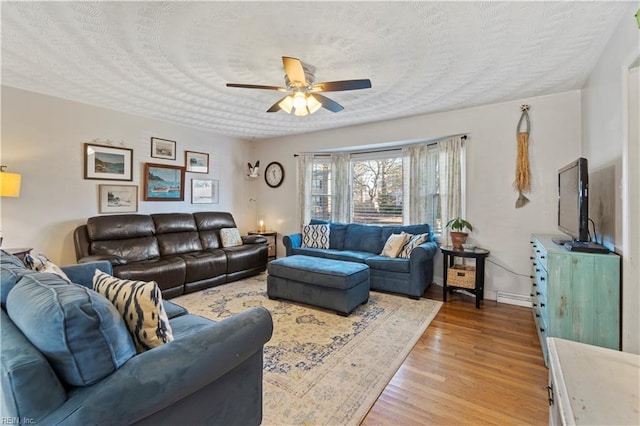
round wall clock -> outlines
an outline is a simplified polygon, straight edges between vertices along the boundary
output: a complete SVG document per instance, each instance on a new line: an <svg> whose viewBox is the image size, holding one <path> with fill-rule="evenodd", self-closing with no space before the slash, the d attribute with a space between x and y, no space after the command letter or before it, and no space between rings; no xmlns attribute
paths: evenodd
<svg viewBox="0 0 640 426"><path fill-rule="evenodd" d="M284 178L284 171L283 167L280 163L276 162L272 162L267 165L264 173L265 181L267 185L273 188L279 187L282 183Z"/></svg>

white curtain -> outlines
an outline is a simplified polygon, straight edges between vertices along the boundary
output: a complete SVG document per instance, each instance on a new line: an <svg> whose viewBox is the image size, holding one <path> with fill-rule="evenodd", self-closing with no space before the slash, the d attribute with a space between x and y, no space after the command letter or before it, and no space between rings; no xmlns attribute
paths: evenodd
<svg viewBox="0 0 640 426"><path fill-rule="evenodd" d="M302 225L308 224L311 218L310 216L311 210L311 191L313 154L298 154L296 166L297 164L298 200L298 219L301 230Z"/></svg>
<svg viewBox="0 0 640 426"><path fill-rule="evenodd" d="M331 207L332 205L331 217L332 221L346 223L350 222L351 215L350 212L351 204L350 167L350 153L338 153L331 155L331 175L332 179L331 198Z"/></svg>
<svg viewBox="0 0 640 426"><path fill-rule="evenodd" d="M428 205L429 183L436 172L429 166L428 156L429 146L426 144L403 147L403 205L408 207L403 210L403 223L408 224L425 223L429 220L428 213Z"/></svg>
<svg viewBox="0 0 640 426"><path fill-rule="evenodd" d="M440 198L441 196L441 214L443 227L452 219L459 217L463 214L462 185L463 170L462 145L462 137L454 137L449 139L438 142L439 148ZM443 242L449 243L449 228L443 229Z"/></svg>

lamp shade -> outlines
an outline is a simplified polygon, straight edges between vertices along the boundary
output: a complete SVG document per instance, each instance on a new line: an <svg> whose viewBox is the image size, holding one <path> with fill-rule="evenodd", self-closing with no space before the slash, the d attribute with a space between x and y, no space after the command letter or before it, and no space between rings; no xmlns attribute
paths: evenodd
<svg viewBox="0 0 640 426"><path fill-rule="evenodd" d="M0 172L0 196L5 197L19 197L20 193L21 175L16 173Z"/></svg>

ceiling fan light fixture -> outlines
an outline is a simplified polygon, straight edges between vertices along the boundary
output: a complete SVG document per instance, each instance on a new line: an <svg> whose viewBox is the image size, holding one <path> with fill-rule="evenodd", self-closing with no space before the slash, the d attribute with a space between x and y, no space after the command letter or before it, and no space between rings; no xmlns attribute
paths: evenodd
<svg viewBox="0 0 640 426"><path fill-rule="evenodd" d="M305 96L306 96L304 93L300 92L296 92L293 96L293 107L297 110L305 109L307 104Z"/></svg>
<svg viewBox="0 0 640 426"><path fill-rule="evenodd" d="M310 114L312 114L319 110L322 105L314 96L309 94L310 95L307 95L306 105L308 109Z"/></svg>
<svg viewBox="0 0 640 426"><path fill-rule="evenodd" d="M308 111L305 104L305 106L301 108L295 108L294 111L294 115L302 117L308 115Z"/></svg>
<svg viewBox="0 0 640 426"><path fill-rule="evenodd" d="M290 94L289 96L287 96L277 105L281 106L279 107L288 113L291 114L293 107L293 98Z"/></svg>

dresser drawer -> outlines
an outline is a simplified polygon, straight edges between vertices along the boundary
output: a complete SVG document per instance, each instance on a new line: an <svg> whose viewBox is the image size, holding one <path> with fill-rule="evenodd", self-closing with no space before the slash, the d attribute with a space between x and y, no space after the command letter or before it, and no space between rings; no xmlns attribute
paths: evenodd
<svg viewBox="0 0 640 426"><path fill-rule="evenodd" d="M538 268L544 269L546 271L548 270L547 261L548 256L547 251L544 246L542 246L539 242L534 242L532 245L532 252L533 256Z"/></svg>

